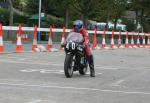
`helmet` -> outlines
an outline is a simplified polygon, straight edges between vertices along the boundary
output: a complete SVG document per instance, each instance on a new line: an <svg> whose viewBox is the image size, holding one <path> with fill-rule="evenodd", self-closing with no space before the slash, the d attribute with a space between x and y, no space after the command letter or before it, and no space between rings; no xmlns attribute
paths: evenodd
<svg viewBox="0 0 150 103"><path fill-rule="evenodd" d="M80 28L84 27L83 26L83 21L81 20L75 20L73 24L74 26L78 26Z"/></svg>
<svg viewBox="0 0 150 103"><path fill-rule="evenodd" d="M79 32L77 31L83 27L83 21L81 20L75 20L74 23L73 22L75 32Z"/></svg>

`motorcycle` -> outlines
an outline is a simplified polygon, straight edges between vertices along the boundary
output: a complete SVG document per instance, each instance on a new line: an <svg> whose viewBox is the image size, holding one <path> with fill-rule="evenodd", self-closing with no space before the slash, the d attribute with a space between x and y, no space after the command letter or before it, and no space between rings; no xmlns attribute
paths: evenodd
<svg viewBox="0 0 150 103"><path fill-rule="evenodd" d="M71 78L73 74L74 71L79 71L79 74L84 75L86 74L88 66L88 64L85 53L85 46L82 44L84 39L83 40L83 36L79 33L72 32L70 33L69 34L66 40L65 47L64 45L66 56L65 55L64 67L64 71L65 75L67 78Z"/></svg>

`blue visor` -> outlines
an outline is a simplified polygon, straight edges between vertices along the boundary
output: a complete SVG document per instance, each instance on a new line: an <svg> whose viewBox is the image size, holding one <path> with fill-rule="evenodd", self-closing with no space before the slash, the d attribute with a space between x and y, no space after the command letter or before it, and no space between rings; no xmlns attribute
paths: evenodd
<svg viewBox="0 0 150 103"><path fill-rule="evenodd" d="M78 32L77 33L79 32L79 29L76 25L74 28L74 32Z"/></svg>

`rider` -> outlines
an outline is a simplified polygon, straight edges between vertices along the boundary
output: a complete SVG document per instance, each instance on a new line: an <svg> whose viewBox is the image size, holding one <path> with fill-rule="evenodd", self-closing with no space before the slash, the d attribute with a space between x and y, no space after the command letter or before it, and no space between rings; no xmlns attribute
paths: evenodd
<svg viewBox="0 0 150 103"><path fill-rule="evenodd" d="M90 49L89 38L87 31L83 28L83 21L79 20L75 20L73 24L74 26L74 32L75 32L79 33L83 35L84 41L83 43L86 47L86 56L89 64L90 70L90 75L91 77L95 77L94 63L93 56Z"/></svg>

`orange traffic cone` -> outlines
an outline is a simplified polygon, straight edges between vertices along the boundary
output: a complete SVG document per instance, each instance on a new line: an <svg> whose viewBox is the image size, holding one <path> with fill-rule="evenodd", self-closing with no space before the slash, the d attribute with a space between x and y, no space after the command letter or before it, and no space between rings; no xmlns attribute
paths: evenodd
<svg viewBox="0 0 150 103"><path fill-rule="evenodd" d="M138 31L137 40L137 47L141 48L140 47L140 40L139 42L140 37L140 33Z"/></svg>
<svg viewBox="0 0 150 103"><path fill-rule="evenodd" d="M142 44L144 48L146 46L145 41L145 34L144 32L143 39L143 43Z"/></svg>
<svg viewBox="0 0 150 103"><path fill-rule="evenodd" d="M16 52L23 52L23 49L21 41L22 28L20 24L19 25L19 29L17 35L17 41L16 48Z"/></svg>
<svg viewBox="0 0 150 103"><path fill-rule="evenodd" d="M131 41L131 47L134 48L134 32L132 32Z"/></svg>
<svg viewBox="0 0 150 103"><path fill-rule="evenodd" d="M118 40L118 47L119 49L122 45L121 40L121 31L119 31Z"/></svg>
<svg viewBox="0 0 150 103"><path fill-rule="evenodd" d="M110 48L113 49L114 47L114 30L112 30L111 41Z"/></svg>
<svg viewBox="0 0 150 103"><path fill-rule="evenodd" d="M64 50L64 48L65 36L66 28L64 26L63 29L61 41L61 46L60 50Z"/></svg>
<svg viewBox="0 0 150 103"><path fill-rule="evenodd" d="M3 37L2 28L2 24L0 24L0 53L3 53L4 52L3 41Z"/></svg>
<svg viewBox="0 0 150 103"><path fill-rule="evenodd" d="M106 44L105 39L106 31L104 31L102 35L102 43L101 48L104 48L102 49L106 48Z"/></svg>
<svg viewBox="0 0 150 103"><path fill-rule="evenodd" d="M53 46L51 45L53 45L52 40L52 27L50 27L49 36L48 44L47 48L50 52Z"/></svg>
<svg viewBox="0 0 150 103"><path fill-rule="evenodd" d="M34 29L33 42L32 47L32 49L34 52L36 47L37 49L37 24L36 26L35 24Z"/></svg>
<svg viewBox="0 0 150 103"><path fill-rule="evenodd" d="M128 31L126 31L126 39L125 44L125 48L129 48L128 37Z"/></svg>
<svg viewBox="0 0 150 103"><path fill-rule="evenodd" d="M150 36L149 34L147 41L147 47L150 47Z"/></svg>
<svg viewBox="0 0 150 103"><path fill-rule="evenodd" d="M93 40L92 49L97 49L98 45L97 47L97 37L96 39L97 35L97 31L95 27L94 31L94 35Z"/></svg>

